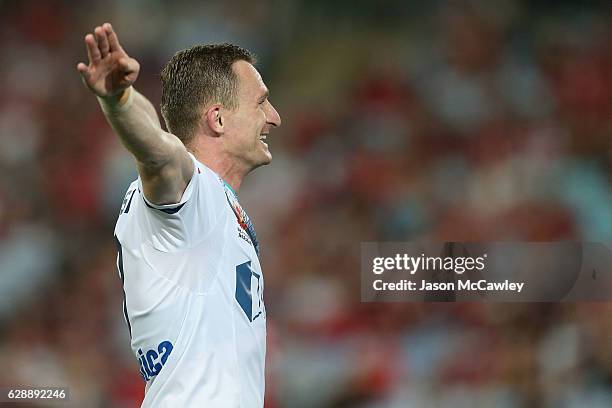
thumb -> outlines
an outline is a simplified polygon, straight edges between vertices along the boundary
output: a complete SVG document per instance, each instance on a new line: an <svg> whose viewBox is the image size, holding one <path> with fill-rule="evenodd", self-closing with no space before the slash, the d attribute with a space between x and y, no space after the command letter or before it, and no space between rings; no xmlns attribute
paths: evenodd
<svg viewBox="0 0 612 408"><path fill-rule="evenodd" d="M131 58L121 58L118 62L121 68L127 73L137 72L139 69L139 65L137 61Z"/></svg>
<svg viewBox="0 0 612 408"><path fill-rule="evenodd" d="M76 68L79 73L83 78L87 79L90 75L87 65L83 64L85 63L79 62L81 63L78 63Z"/></svg>

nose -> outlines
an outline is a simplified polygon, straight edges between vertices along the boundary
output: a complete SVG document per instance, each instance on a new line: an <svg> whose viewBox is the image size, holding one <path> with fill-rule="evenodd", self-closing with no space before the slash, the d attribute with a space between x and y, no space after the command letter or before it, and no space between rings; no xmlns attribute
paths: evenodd
<svg viewBox="0 0 612 408"><path fill-rule="evenodd" d="M267 123L271 124L276 127L280 126L282 121L280 115L271 103L267 103L269 108L266 114Z"/></svg>

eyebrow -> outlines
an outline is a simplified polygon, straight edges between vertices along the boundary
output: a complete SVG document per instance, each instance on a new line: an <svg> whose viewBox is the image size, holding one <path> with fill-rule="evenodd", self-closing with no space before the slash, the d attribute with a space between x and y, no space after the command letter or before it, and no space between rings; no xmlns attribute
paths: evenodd
<svg viewBox="0 0 612 408"><path fill-rule="evenodd" d="M263 96L260 96L258 100L261 101L263 101L269 97L269 93L270 94L268 89L266 89L266 91L261 95Z"/></svg>

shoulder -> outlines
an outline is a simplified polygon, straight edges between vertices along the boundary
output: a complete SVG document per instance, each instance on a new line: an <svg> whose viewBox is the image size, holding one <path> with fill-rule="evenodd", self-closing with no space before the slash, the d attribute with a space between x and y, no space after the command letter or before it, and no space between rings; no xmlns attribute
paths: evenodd
<svg viewBox="0 0 612 408"><path fill-rule="evenodd" d="M194 177L198 179L198 183L206 185L208 187L208 191L215 191L224 195L224 184L222 178L215 172L207 166L196 159L192 153L189 154L193 161L195 166Z"/></svg>
<svg viewBox="0 0 612 408"><path fill-rule="evenodd" d="M149 202L143 193L140 178L131 183L126 193L116 227L116 234L120 237L135 243L146 241L151 243L156 249L166 252L195 245L205 239L223 217L224 209L228 205L223 182L217 174L206 166L199 162L190 154L194 163L194 172L180 200L174 204L158 205Z"/></svg>

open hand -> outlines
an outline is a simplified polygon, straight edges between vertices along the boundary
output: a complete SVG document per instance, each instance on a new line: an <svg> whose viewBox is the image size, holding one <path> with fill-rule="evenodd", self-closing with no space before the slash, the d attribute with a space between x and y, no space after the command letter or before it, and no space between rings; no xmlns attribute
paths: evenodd
<svg viewBox="0 0 612 408"><path fill-rule="evenodd" d="M85 41L90 65L80 62L76 67L82 77L83 81L94 94L102 98L121 96L124 90L130 87L137 79L140 67L139 63L124 51L119 43L118 38L110 23L106 23L101 26L96 27L93 34L86 34Z"/></svg>

